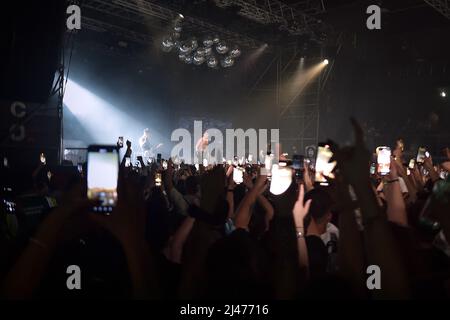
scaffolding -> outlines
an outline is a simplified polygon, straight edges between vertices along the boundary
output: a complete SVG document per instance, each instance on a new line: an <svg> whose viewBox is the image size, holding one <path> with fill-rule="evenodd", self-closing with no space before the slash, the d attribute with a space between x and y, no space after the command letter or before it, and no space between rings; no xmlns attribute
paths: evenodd
<svg viewBox="0 0 450 320"><path fill-rule="evenodd" d="M427 4L431 6L437 11L442 14L442 15L448 19L450 19L450 1L448 0L424 0Z"/></svg>
<svg viewBox="0 0 450 320"><path fill-rule="evenodd" d="M171 22L179 16L179 12L175 10L147 0L136 1L132 0L85 0L82 4L82 9L88 9L86 15L82 16L83 26L90 30L104 32L110 32L131 41L135 41L139 43L150 44L154 41L153 31L162 31L166 29L160 22ZM244 34L235 32L195 17L185 15L183 21L185 30L193 31L200 35L205 34L217 34L224 40L242 47L253 49L260 47L262 43ZM138 24L138 28L131 28L120 25L118 20L122 20L135 25Z"/></svg>

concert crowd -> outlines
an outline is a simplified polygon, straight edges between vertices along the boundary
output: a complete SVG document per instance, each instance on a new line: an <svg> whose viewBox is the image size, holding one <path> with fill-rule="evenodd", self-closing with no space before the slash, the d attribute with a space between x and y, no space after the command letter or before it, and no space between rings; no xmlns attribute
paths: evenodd
<svg viewBox="0 0 450 320"><path fill-rule="evenodd" d="M170 159L147 162L140 158L138 164L126 161L134 151L129 141L124 145L125 155L120 161L118 177L117 203L109 214L91 211L98 204L86 197L86 166L78 167L69 165L53 168L38 162L33 173L4 166L2 170L2 207L0 223L0 273L1 297L5 299L65 298L200 299L417 299L450 298L450 186L450 146L442 146L439 163L434 162L431 154L411 162L403 153L405 141L390 141L392 150L387 166L382 169L373 152L367 149L362 128L353 119L354 143L348 146L339 146L331 141L326 143L332 152L333 171L318 181L313 162L303 161L301 168L295 167L292 159L282 159L279 168L290 174L286 180L278 179L263 163L227 162L215 165L193 165ZM68 287L68 266L78 266L81 271L81 287L72 291ZM284 181L290 182L283 189L275 185ZM236 177L237 166L242 174L240 181Z"/></svg>

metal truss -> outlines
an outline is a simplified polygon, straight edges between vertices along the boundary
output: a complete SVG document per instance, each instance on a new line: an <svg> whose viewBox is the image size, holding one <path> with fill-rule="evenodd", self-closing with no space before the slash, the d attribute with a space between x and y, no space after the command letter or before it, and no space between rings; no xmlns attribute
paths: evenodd
<svg viewBox="0 0 450 320"><path fill-rule="evenodd" d="M93 31L102 32L111 32L130 41L142 44L149 44L153 43L153 38L150 36L143 33L135 32L132 30L120 27L116 25L95 19L84 16L82 16L82 27Z"/></svg>
<svg viewBox="0 0 450 320"><path fill-rule="evenodd" d="M84 16L86 27L92 30L103 30L115 33L130 40L141 42L151 42L152 35L144 31L140 32L129 29L110 22L106 21L106 16L122 19L137 24L141 25L149 31L155 29L164 30L161 26L161 21L166 21L171 22L180 14L174 10L162 6L147 0L85 0L82 5L82 8L89 8L88 17ZM213 24L204 21L194 17L185 16L183 21L185 31L190 31L203 34L216 34L226 41L248 48L258 48L262 43L245 35L234 32Z"/></svg>
<svg viewBox="0 0 450 320"><path fill-rule="evenodd" d="M306 148L310 146L316 146L318 142L320 119L320 91L321 81L319 77L307 85L300 96L295 99L290 105L288 109L281 106L279 114L278 122L280 130L280 140L283 150L291 155L294 153L301 154L306 154Z"/></svg>
<svg viewBox="0 0 450 320"><path fill-rule="evenodd" d="M448 19L450 19L450 0L424 0L427 4L431 6L437 11L447 18Z"/></svg>
<svg viewBox="0 0 450 320"><path fill-rule="evenodd" d="M223 8L231 6L236 6L240 7L239 14L247 18L262 24L280 24L281 29L287 30L290 34L297 35L305 34L310 32L312 27L320 23L320 21L314 16L325 11L322 2L308 0L300 1L294 7L277 0L215 0L216 5Z"/></svg>

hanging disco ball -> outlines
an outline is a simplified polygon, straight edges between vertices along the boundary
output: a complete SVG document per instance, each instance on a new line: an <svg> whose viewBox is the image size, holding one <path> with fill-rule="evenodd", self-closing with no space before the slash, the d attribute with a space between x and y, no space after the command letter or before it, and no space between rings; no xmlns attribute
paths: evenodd
<svg viewBox="0 0 450 320"><path fill-rule="evenodd" d="M206 52L205 48L203 47L199 47L196 52L196 54L200 56L204 56Z"/></svg>
<svg viewBox="0 0 450 320"><path fill-rule="evenodd" d="M208 67L212 68L216 68L218 64L218 62L217 58L213 55L211 56L207 59L207 63Z"/></svg>
<svg viewBox="0 0 450 320"><path fill-rule="evenodd" d="M184 62L187 64L191 64L193 61L193 57L192 55L189 55L185 56Z"/></svg>
<svg viewBox="0 0 450 320"><path fill-rule="evenodd" d="M232 58L236 58L240 56L241 54L241 53L240 49L236 46L230 51L230 55Z"/></svg>
<svg viewBox="0 0 450 320"><path fill-rule="evenodd" d="M214 43L213 39L211 37L207 37L205 40L204 38L203 45L208 48L209 47L211 47Z"/></svg>
<svg viewBox="0 0 450 320"><path fill-rule="evenodd" d="M172 38L170 37L165 37L162 42L162 50L165 52L170 52L174 46L174 42Z"/></svg>
<svg viewBox="0 0 450 320"><path fill-rule="evenodd" d="M220 39L216 34L213 38L213 42L214 44L218 44L220 41Z"/></svg>
<svg viewBox="0 0 450 320"><path fill-rule="evenodd" d="M198 47L198 41L194 38L193 37L190 41L191 48L192 50L196 50Z"/></svg>
<svg viewBox="0 0 450 320"><path fill-rule="evenodd" d="M205 56L210 56L212 53L212 48L211 47L207 47L206 49L205 47Z"/></svg>
<svg viewBox="0 0 450 320"><path fill-rule="evenodd" d="M203 56L201 56L197 54L195 55L194 55L193 59L193 63L196 65L201 65L204 61L205 63L205 57Z"/></svg>
<svg viewBox="0 0 450 320"><path fill-rule="evenodd" d="M220 54L224 54L228 52L229 49L225 43L221 42L219 43L218 43L216 47L216 51Z"/></svg>
<svg viewBox="0 0 450 320"><path fill-rule="evenodd" d="M230 56L229 56L225 57L225 58L221 60L221 64L223 68L227 68L233 66L234 64L234 59Z"/></svg>
<svg viewBox="0 0 450 320"><path fill-rule="evenodd" d="M182 27L181 23L177 23L177 25L176 23L173 30L177 33L180 33L182 31Z"/></svg>
<svg viewBox="0 0 450 320"><path fill-rule="evenodd" d="M191 53L192 49L190 43L186 43L186 42L180 45L182 46L179 47L179 51L181 54L185 54L186 55Z"/></svg>

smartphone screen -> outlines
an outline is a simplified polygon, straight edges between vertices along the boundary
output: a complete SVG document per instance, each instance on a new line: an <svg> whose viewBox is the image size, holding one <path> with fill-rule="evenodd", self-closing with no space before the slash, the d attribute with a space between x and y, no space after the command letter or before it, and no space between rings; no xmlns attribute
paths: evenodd
<svg viewBox="0 0 450 320"><path fill-rule="evenodd" d="M425 154L427 150L426 149L425 147L420 147L419 146L417 155L416 160L416 162L420 164L422 164L423 163L426 156Z"/></svg>
<svg viewBox="0 0 450 320"><path fill-rule="evenodd" d="M333 155L333 154L329 146L323 144L318 146L318 151L315 168L316 171L315 176L315 181L323 185L327 185L326 177L333 178L335 176L331 173L336 165L335 161L330 163L329 161Z"/></svg>
<svg viewBox="0 0 450 320"><path fill-rule="evenodd" d="M157 186L161 186L162 176L161 178L161 173L156 173L155 176L155 185Z"/></svg>
<svg viewBox="0 0 450 320"><path fill-rule="evenodd" d="M270 185L270 192L275 195L279 195L283 193L288 189L292 182L292 169L288 167L279 167L278 165L274 164L272 167L272 179Z"/></svg>
<svg viewBox="0 0 450 320"><path fill-rule="evenodd" d="M294 170L298 170L303 169L304 163L304 156L300 155L293 155L292 163L292 167Z"/></svg>
<svg viewBox="0 0 450 320"><path fill-rule="evenodd" d="M131 165L131 161L130 157L126 157L125 160L125 167L130 167Z"/></svg>
<svg viewBox="0 0 450 320"><path fill-rule="evenodd" d="M83 170L82 165L80 162L77 166L77 169L80 174L81 174Z"/></svg>
<svg viewBox="0 0 450 320"><path fill-rule="evenodd" d="M87 165L87 197L91 200L99 200L99 205L94 207L92 211L106 214L110 214L113 208L117 203L117 187L119 164L119 159L118 152L115 146L89 146L88 150Z"/></svg>
<svg viewBox="0 0 450 320"><path fill-rule="evenodd" d="M236 167L233 170L233 179L236 184L240 184L243 183L243 172L242 168Z"/></svg>
<svg viewBox="0 0 450 320"><path fill-rule="evenodd" d="M44 166L46 163L46 158L44 153L41 153L40 156L40 161Z"/></svg>
<svg viewBox="0 0 450 320"><path fill-rule="evenodd" d="M377 159L378 167L378 171L381 175L385 175L389 174L390 170L390 165L391 149L388 147L379 147L378 150Z"/></svg>
<svg viewBox="0 0 450 320"><path fill-rule="evenodd" d="M414 169L415 161L415 159L410 159L408 167L410 169Z"/></svg>
<svg viewBox="0 0 450 320"><path fill-rule="evenodd" d="M118 139L118 145L121 149L123 146L123 138L121 135Z"/></svg>

